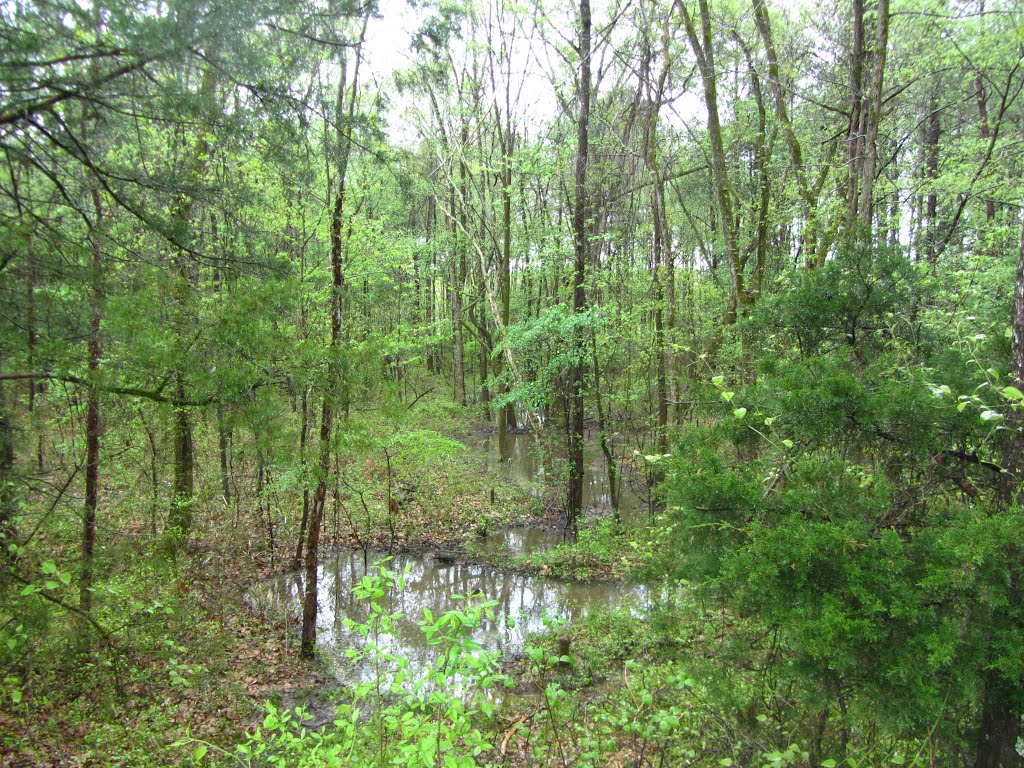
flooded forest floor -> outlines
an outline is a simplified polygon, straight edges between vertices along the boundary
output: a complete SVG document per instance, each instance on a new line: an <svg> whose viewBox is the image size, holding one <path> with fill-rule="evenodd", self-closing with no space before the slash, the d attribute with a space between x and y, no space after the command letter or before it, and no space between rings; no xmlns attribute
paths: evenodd
<svg viewBox="0 0 1024 768"><path fill-rule="evenodd" d="M533 694L545 683L531 676L523 651L529 642L562 656L570 645L579 663L555 670L565 688L581 690L610 677L609 659L642 651L629 615L651 598L635 578L642 559L627 539L647 518L643 481L626 467L621 520L613 521L606 469L595 445L588 449L583 535L577 545L564 542L563 490L555 461L542 462L531 434L512 434L503 457L493 431L460 423L442 447L370 454L340 469L324 524L318 658L312 665L297 661L302 582L293 566L297 511L274 508L281 499L271 492L216 510L186 550L169 561L138 557L148 545L145 518L134 524L135 536L114 540L107 552L110 574L96 616L101 625L130 613L132 624L98 641L73 630L59 640L68 649L60 664L31 670L21 703L0 709L0 766L186 764L199 753L219 763L265 719L267 701L278 707L306 707L312 728L331 721L339 693L362 678L345 653L356 639L342 622L361 611L348 588L384 557L391 568L408 572L409 585L388 607L402 615L401 647L415 668L425 668L432 650L416 623L425 608L436 613L452 607L452 595L482 594L497 601L496 615L516 617L514 622L488 621L477 630L483 647L502 654L502 669ZM523 709L536 709L533 699L505 699L506 723L523 722ZM448 457L440 461L419 458L432 451Z"/></svg>

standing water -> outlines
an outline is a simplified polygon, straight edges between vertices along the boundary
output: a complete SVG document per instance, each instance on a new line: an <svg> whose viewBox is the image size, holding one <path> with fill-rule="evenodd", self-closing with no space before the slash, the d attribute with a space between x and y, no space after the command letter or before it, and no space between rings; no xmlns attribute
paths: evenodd
<svg viewBox="0 0 1024 768"><path fill-rule="evenodd" d="M390 591L379 603L386 612L397 614L392 635L379 638L378 642L408 661L408 674L420 678L438 656L438 646L429 644L421 628L425 608L436 618L449 610L465 610L465 602L452 597L482 593L486 599L497 601L494 621L486 620L470 635L485 649L510 657L522 652L528 635L544 630L546 617L555 617L570 623L593 606L646 605L650 594L645 586L616 583L565 582L502 570L484 564L444 562L432 556L397 556L386 563L389 570L408 573L405 590ZM319 651L338 679L370 680L374 671L367 665L354 664L345 656L348 649L361 647L364 639L344 621L366 622L370 606L354 597L352 588L384 555L370 552L366 560L360 550L341 552L322 564L319 571L320 610L317 625ZM255 608L269 613L298 615L301 611L302 578L295 573L265 581L248 595Z"/></svg>
<svg viewBox="0 0 1024 768"><path fill-rule="evenodd" d="M505 481L533 489L534 493L540 497L547 479L537 441L532 434L509 434L507 438L506 458L502 458L497 436L488 436L481 441L480 445L488 470ZM604 517L610 515L612 510L611 495L606 461L596 445L588 445L585 453L583 487L583 500L584 514L595 517ZM629 474L620 467L619 496L620 516L627 525L639 523L646 511L646 503L638 493Z"/></svg>
<svg viewBox="0 0 1024 768"><path fill-rule="evenodd" d="M436 618L449 610L464 610L466 602L453 596L479 595L497 602L494 620L484 620L470 635L484 649L510 657L522 652L530 635L544 630L554 619L570 623L594 606L645 606L651 598L648 587L611 582L567 582L499 569L488 564L455 562L430 555L398 555L386 562L389 570L407 574L405 589L390 591L379 603L384 612L396 615L391 634L377 638L378 645L408 662L407 674L419 679L437 658L438 646L430 644L422 628L426 609ZM375 674L369 662L351 662L346 651L362 648L365 639L347 622L366 623L370 612L368 603L356 599L351 589L386 556L352 549L325 559L318 571L319 612L317 625L318 649L335 676L346 681L369 681ZM480 445L488 469L502 480L543 492L545 473L533 436L509 434L505 459L501 458L497 436L485 438ZM477 544L487 554L530 554L562 543L562 531L522 527L495 531ZM302 575L288 574L264 582L249 593L250 602L260 611L278 615L301 616ZM595 518L612 513L606 463L600 452L590 450L585 458L584 511ZM624 523L637 520L645 504L626 481L620 489L620 509Z"/></svg>

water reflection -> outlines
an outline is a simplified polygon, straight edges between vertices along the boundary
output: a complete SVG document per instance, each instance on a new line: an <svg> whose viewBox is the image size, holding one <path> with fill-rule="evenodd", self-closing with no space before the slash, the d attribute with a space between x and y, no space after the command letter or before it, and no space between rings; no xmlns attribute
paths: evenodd
<svg viewBox="0 0 1024 768"><path fill-rule="evenodd" d="M516 527L498 530L488 535L479 543L475 546L475 550L490 555L516 555L533 553L547 550L564 542L564 536L562 531L554 531L549 529Z"/></svg>
<svg viewBox="0 0 1024 768"><path fill-rule="evenodd" d="M530 489L538 499L543 495L543 486L548 480L535 436L528 434L508 434L506 438L505 452L500 449L498 435L483 438L480 445L487 469L499 478ZM583 498L584 511L596 516L605 516L611 512L612 502L606 461L597 446L588 445L584 465ZM620 476L619 505L622 518L627 524L640 522L640 513L646 513L646 502L642 500L631 484L628 476ZM509 458L502 458L503 453Z"/></svg>
<svg viewBox="0 0 1024 768"><path fill-rule="evenodd" d="M409 570L406 589L388 595L380 602L385 611L398 614L392 635L380 638L380 643L409 661L409 673L416 677L424 675L438 654L438 647L429 645L420 626L426 607L436 618L448 610L464 609L466 603L451 596L482 592L488 600L497 600L496 621L487 621L471 635L485 649L509 655L521 652L527 634L543 630L545 616L557 616L570 622L595 605L645 605L650 598L647 588L636 584L563 582L504 571L480 564L442 562L432 557L396 556L388 566L395 571ZM318 649L339 679L371 679L369 666L346 659L345 649L362 647L363 638L343 623L346 618L365 623L369 612L366 603L356 600L350 588L366 574L363 551L341 552L321 566L319 573L320 610L318 620ZM302 577L292 574L265 582L250 593L250 599L263 611L298 615L301 611ZM371 552L368 559L371 568L383 555Z"/></svg>

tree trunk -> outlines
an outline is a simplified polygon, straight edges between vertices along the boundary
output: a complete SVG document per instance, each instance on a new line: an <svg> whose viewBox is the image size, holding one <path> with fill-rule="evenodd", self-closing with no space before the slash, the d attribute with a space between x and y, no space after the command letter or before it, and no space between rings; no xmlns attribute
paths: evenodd
<svg viewBox="0 0 1024 768"><path fill-rule="evenodd" d="M854 0L852 7L853 41L850 70L851 114L849 135L848 227L859 226L860 237L869 237L873 221L874 185L877 172L878 148L878 135L881 122L885 66L887 58L889 23L889 0L876 0L875 7L869 15L863 0ZM866 49L867 29L865 21L869 17L874 19L874 39L870 50Z"/></svg>
<svg viewBox="0 0 1024 768"><path fill-rule="evenodd" d="M591 91L591 10L589 0L579 0L580 64L578 100L577 149L575 164L575 196L572 220L574 247L573 298L572 302L573 314L580 315L586 311L585 279L589 253L587 230L590 213L587 184L589 144L589 126ZM569 469L566 516L566 536L572 540L577 539L583 499L584 403L584 361L586 353L586 340L583 330L577 327L572 338L573 351L569 372L569 412L568 425Z"/></svg>
<svg viewBox="0 0 1024 768"><path fill-rule="evenodd" d="M303 480L303 494L302 513L295 553L292 562L292 570L298 570L302 565L304 542L308 523L310 507L310 493L306 469L307 465L306 454L309 426L309 387L304 387L300 404L302 410L299 449L300 455L299 459Z"/></svg>
<svg viewBox="0 0 1024 768"><path fill-rule="evenodd" d="M369 14L363 18L362 32L355 53L355 64L346 114L343 110L347 77L344 57L342 63L338 94L337 117L339 148L339 169L330 229L330 259L332 282L329 304L331 323L331 339L328 367L328 378L322 405L319 449L318 480L309 517L305 550L303 615L300 658L313 659L316 643L316 626L318 610L318 581L319 545L331 465L331 444L333 425L333 402L343 387L340 357L342 342L342 294L344 289L342 239L348 161L351 150L351 135L357 95L361 49L369 19Z"/></svg>
<svg viewBox="0 0 1024 768"><path fill-rule="evenodd" d="M33 236L30 232L27 236L26 310L25 323L28 368L32 371L36 370L35 348L37 339L35 310L36 296L36 261ZM37 431L36 458L38 471L41 475L45 469L43 433L42 424L37 424L36 413L36 396L42 389L42 384L33 378L28 381L29 391L28 410L33 428ZM20 197L17 201L20 216Z"/></svg>
<svg viewBox="0 0 1024 768"><path fill-rule="evenodd" d="M620 506L620 481L617 463L609 434L609 430L603 400L596 334L595 328L591 327L591 345L595 400L597 412L600 446L606 462L609 485L609 495L615 526L621 525Z"/></svg>
<svg viewBox="0 0 1024 768"><path fill-rule="evenodd" d="M510 273L512 230L512 168L515 137L512 131L511 116L506 114L507 123L500 137L503 151L502 196L502 245L499 272L499 293L503 328L507 329L510 323L511 291L511 277ZM514 404L506 403L498 414L499 444L506 452L509 445L508 430L516 428ZM499 380L499 398L507 393L507 387L501 377L504 362L499 354L495 359L496 376ZM510 458L503 451L502 459Z"/></svg>
<svg viewBox="0 0 1024 768"><path fill-rule="evenodd" d="M987 144L990 139L992 134L989 119L986 94L984 88L984 79L980 72L976 75L975 84L980 123L980 135L983 140ZM995 217L995 199L986 196L985 201L986 221L991 222ZM984 7L982 4L982 13L984 13Z"/></svg>
<svg viewBox="0 0 1024 768"><path fill-rule="evenodd" d="M179 369L174 375L175 385L173 390L175 399L179 404L174 406L173 438L174 448L174 466L173 489L170 512L167 519L167 531L176 546L181 545L187 537L192 525L192 506L194 495L194 458L191 423L188 407L181 404L187 399L183 371Z"/></svg>
<svg viewBox="0 0 1024 768"><path fill-rule="evenodd" d="M863 149L864 92L863 79L865 48L864 0L852 0L851 11L852 43L851 41L849 68L850 115L847 136L847 228L852 227L857 217L859 188L861 176L859 171Z"/></svg>
<svg viewBox="0 0 1024 768"><path fill-rule="evenodd" d="M458 232L452 220L449 224L453 243L451 301L453 332L453 358L454 394L456 402L463 406L467 403L466 398L462 294L466 278L466 261L463 239L466 235L465 231ZM456 208L454 186L450 191L452 211L461 210ZM460 174L465 175L465 166L460 162Z"/></svg>
<svg viewBox="0 0 1024 768"><path fill-rule="evenodd" d="M980 136L987 144L992 134L988 111L987 97L984 85L984 76L980 69L976 72L975 83L974 81L980 124ZM980 48L984 51L986 33L985 26L985 16L986 12L984 0L979 3L980 28L979 37ZM991 222L995 217L995 200L990 197L985 197L986 221Z"/></svg>
<svg viewBox="0 0 1024 768"><path fill-rule="evenodd" d="M490 375L490 356L493 345L493 338L488 329L484 309L482 305L478 307L477 318L473 321L478 331L479 339L478 370L480 380L479 395L484 417L488 419L491 399L491 394L488 382ZM481 293L487 288L482 284L483 276L481 276ZM502 459L509 458L501 453ZM499 435L504 434L499 429ZM474 315L471 310L470 317Z"/></svg>
<svg viewBox="0 0 1024 768"><path fill-rule="evenodd" d="M331 386L325 393L321 413L319 464L320 476L314 495L309 517L305 549L303 611L300 658L313 659L316 643L316 625L318 610L318 567L319 543L326 497L330 459L330 445L333 423L333 412L331 402ZM340 335L340 309L332 305L332 336L337 325ZM332 291L332 304L336 305L336 291Z"/></svg>
<svg viewBox="0 0 1024 768"><path fill-rule="evenodd" d="M1021 714L1010 705L1017 693L1016 687L1009 685L993 672L985 676L982 708L976 745L976 757L973 768L1018 768L1024 764L1024 759L1016 752L1016 744L1021 735Z"/></svg>
<svg viewBox="0 0 1024 768"><path fill-rule="evenodd" d="M762 41L768 63L768 77L772 91L776 114L789 150L800 202L803 228L801 242L805 265L811 268L817 268L823 265L828 251L820 246L828 239L819 237L818 210L818 199L821 187L812 183L808 176L803 155L803 149L792 124L783 87L770 20L764 0L752 0L754 19Z"/></svg>
<svg viewBox="0 0 1024 768"><path fill-rule="evenodd" d="M91 309L90 330L88 346L89 356L88 368L89 374L86 414L86 451L85 504L83 520L79 606L83 611L90 611L94 576L93 563L96 533L96 516L98 504L100 430L99 384L98 380L101 357L100 332L102 313L102 231L104 213L101 195L98 189L94 188L91 193L95 217L90 223L89 239L92 259L90 301Z"/></svg>
<svg viewBox="0 0 1024 768"><path fill-rule="evenodd" d="M864 224L870 226L873 219L874 209L874 184L877 173L878 157L878 137L882 114L882 110L884 78L888 47L889 11L889 0L877 0L875 19L875 36L874 45L871 55L871 65L864 139L862 174L858 212L860 221Z"/></svg>
<svg viewBox="0 0 1024 768"><path fill-rule="evenodd" d="M929 185L925 200L925 210L926 224L924 233L926 257L930 263L935 260L937 243L940 236L937 218L937 194L934 187L938 174L938 149L941 127L937 93L933 92L930 99L928 116L925 121L923 141L924 161L924 176Z"/></svg>
<svg viewBox="0 0 1024 768"><path fill-rule="evenodd" d="M667 293L665 285L665 273L672 260L670 236L665 209L664 190L657 155L657 126L660 104L667 74L667 68L662 74L647 101L647 113L644 128L645 150L645 161L652 178L652 201L653 237L652 252L655 344L657 362L656 379L656 422L655 433L658 452L664 454L668 452L668 435L669 391L668 382L669 354L665 323L665 313ZM649 53L643 70L649 70Z"/></svg>
<svg viewBox="0 0 1024 768"><path fill-rule="evenodd" d="M11 564L16 557L9 547L16 540L16 531L14 517L17 507L15 490L16 486L14 475L15 459L13 435L14 425L8 402L5 383L0 379L0 561ZM0 368L2 368L3 354L0 349Z"/></svg>
<svg viewBox="0 0 1024 768"><path fill-rule="evenodd" d="M718 206L718 217L730 265L732 284L731 306L727 310L723 319L723 325L732 324L742 313L742 309L747 302L743 261L741 256L734 213L732 185L729 180L727 162L718 106L717 72L714 58L713 39L710 11L706 0L699 0L701 29L699 34L685 4L680 4L686 31L700 68L708 118L708 132L712 155L712 171Z"/></svg>
<svg viewBox="0 0 1024 768"><path fill-rule="evenodd" d="M216 412L218 435L218 449L222 487L222 493L226 509L230 508L231 500L229 457L229 435L225 423L223 403L218 402Z"/></svg>

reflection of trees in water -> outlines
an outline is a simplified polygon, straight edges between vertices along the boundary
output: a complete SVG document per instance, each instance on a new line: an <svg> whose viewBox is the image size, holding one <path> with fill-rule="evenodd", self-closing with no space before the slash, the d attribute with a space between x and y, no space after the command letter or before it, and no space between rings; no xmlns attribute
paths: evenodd
<svg viewBox="0 0 1024 768"><path fill-rule="evenodd" d="M508 655L521 652L527 635L544 630L544 617L553 616L572 622L591 606L620 604L625 598L644 603L647 594L643 588L611 583L592 584L550 580L494 569L476 564L441 564L432 558L396 557L387 566L400 573L409 567L405 590L392 590L379 602L384 611L401 615L394 620L394 636L381 639L391 651L408 659L412 676L422 675L439 654L440 648L429 644L421 628L424 607L432 612L435 620L448 610L464 610L466 601L453 599L453 595L465 596L481 592L487 600L496 600L495 620L486 620L471 636L486 649ZM336 670L347 674L352 668L344 653L348 648L361 647L364 639L344 623L346 618L362 624L369 616L369 605L355 599L351 589L366 573L362 550L341 553L321 566L319 590L322 603L318 630L320 650L335 666ZM279 613L293 612L301 606L302 583L299 575L290 574L262 585L265 592L257 597ZM369 666L354 671L364 679L371 674ZM370 558L371 569L383 554ZM508 626L504 617L515 618L514 626Z"/></svg>
<svg viewBox="0 0 1024 768"><path fill-rule="evenodd" d="M506 439L508 443L506 454L509 458L503 459L497 438L484 438L481 443L481 450L486 459L486 466L490 471L511 482L536 488L545 482L544 464L540 461L536 439L530 434L509 434ZM587 441L584 467L583 490L583 506L604 513L612 508L606 463L593 438ZM628 473L623 478L619 507L625 512L633 511L642 501L634 488ZM565 459L556 456L554 460L555 465Z"/></svg>

